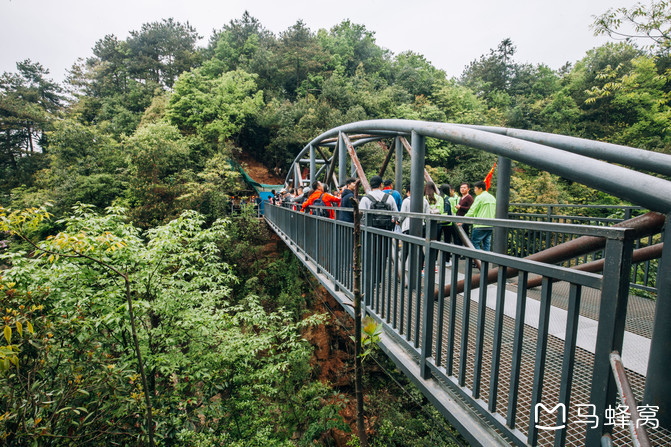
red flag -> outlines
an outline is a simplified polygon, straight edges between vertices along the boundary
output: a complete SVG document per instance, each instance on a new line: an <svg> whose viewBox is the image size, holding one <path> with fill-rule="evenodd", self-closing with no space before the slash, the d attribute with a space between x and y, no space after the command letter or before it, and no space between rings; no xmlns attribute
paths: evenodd
<svg viewBox="0 0 671 447"><path fill-rule="evenodd" d="M491 184L491 180L496 166L496 161L494 165L492 168L489 172L484 180L486 187L487 192L490 188Z"/></svg>

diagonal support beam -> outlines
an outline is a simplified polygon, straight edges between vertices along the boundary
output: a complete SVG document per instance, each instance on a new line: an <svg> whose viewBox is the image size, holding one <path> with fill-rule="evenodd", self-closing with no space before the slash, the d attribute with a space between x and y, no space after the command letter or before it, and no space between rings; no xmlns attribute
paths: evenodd
<svg viewBox="0 0 671 447"><path fill-rule="evenodd" d="M370 185L366 177L363 169L357 155L351 142L346 134L342 133L342 139L346 146L352 163L355 167L358 176L364 188L365 193L370 192Z"/></svg>
<svg viewBox="0 0 671 447"><path fill-rule="evenodd" d="M390 147L388 147L383 143L385 142L380 141L379 143L382 147L387 149L388 152L380 170L378 175L382 177L383 177L384 173L386 170L391 158L395 151ZM398 184L396 187L399 188Z"/></svg>

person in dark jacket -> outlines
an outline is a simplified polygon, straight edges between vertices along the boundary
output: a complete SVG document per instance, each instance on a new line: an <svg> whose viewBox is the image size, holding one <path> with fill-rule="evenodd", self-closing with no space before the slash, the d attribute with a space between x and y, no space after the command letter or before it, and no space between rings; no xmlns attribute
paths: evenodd
<svg viewBox="0 0 671 447"><path fill-rule="evenodd" d="M354 192L356 188L356 179L351 177L346 180L344 188L341 195L341 199L340 208L353 208L351 200L354 196ZM351 212L338 210L337 215L337 219L343 221L353 223L353 213Z"/></svg>

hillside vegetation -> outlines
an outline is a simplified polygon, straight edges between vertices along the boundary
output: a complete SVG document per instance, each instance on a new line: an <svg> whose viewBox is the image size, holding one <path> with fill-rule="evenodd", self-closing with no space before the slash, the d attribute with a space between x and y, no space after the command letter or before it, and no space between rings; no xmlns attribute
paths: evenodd
<svg viewBox="0 0 671 447"><path fill-rule="evenodd" d="M247 209L238 217L228 216L231 196L248 189L229 160L254 160L282 179L295 156L313 137L335 126L364 119L395 118L503 126L559 133L671 153L669 10L662 1L653 10L611 11L596 19L595 32L612 33L632 17L644 39L605 44L558 69L515 62L516 45L507 38L469 64L458 79L449 79L420 54L410 51L395 55L376 44L374 31L348 20L314 32L302 20L275 36L248 14L221 26L202 49L196 45L200 37L191 26L168 19L144 25L123 40L108 34L94 44L91 55L73 65L65 84L54 83L39 61L18 61L16 71L0 76L0 313L3 317L3 343L0 347L0 445L300 445L357 443L349 428L348 380L323 373L305 336L321 329L328 316L314 311L316 287L303 278L299 262L277 248L266 227ZM368 411L372 445L447 445L455 441L447 431L436 434L435 421L417 408L419 396L391 397L388 387L378 387L383 366L370 367ZM511 201L570 203L619 203L616 199L526 166L514 165ZM427 142L427 169L438 184L480 181L494 164L494 156L431 138ZM380 167L384 154L376 143L359 150L364 169L370 174Z"/></svg>

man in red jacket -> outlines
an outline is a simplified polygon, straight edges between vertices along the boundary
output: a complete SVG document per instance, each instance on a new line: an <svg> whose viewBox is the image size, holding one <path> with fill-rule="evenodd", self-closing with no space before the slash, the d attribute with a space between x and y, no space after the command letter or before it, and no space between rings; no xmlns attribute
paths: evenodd
<svg viewBox="0 0 671 447"><path fill-rule="evenodd" d="M318 181L314 181L311 186L313 191L311 195L304 201L302 206L301 211L305 212L305 209L313 204L315 200L319 199L321 197L325 204L330 207L334 206L333 204L339 205L341 200L340 198L332 195L328 193L324 192L324 185ZM335 219L335 214L333 210L328 210L330 219Z"/></svg>

